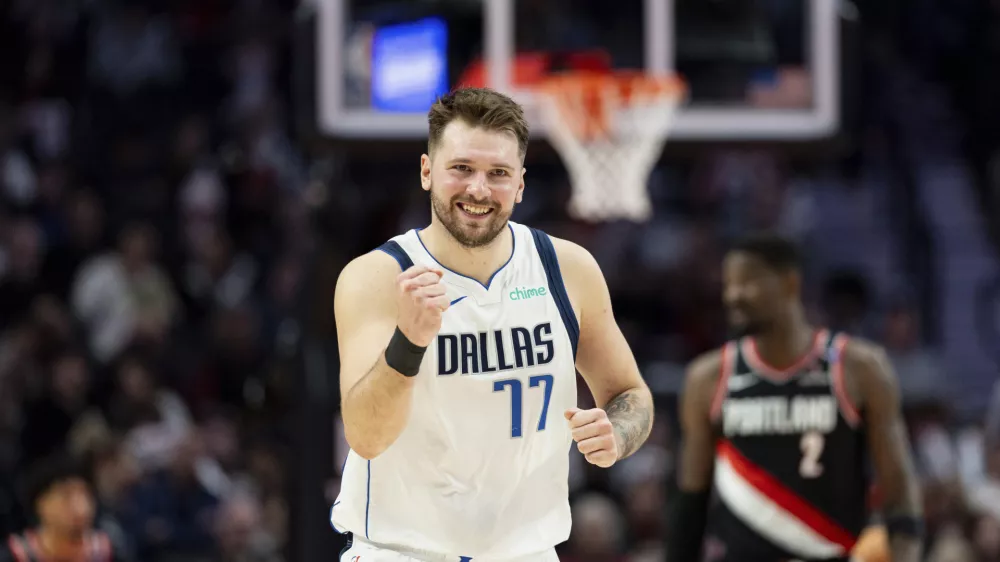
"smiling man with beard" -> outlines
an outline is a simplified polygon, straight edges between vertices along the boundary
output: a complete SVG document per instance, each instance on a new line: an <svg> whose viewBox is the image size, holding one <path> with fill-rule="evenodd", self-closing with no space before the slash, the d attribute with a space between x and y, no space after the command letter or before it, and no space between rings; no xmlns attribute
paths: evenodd
<svg viewBox="0 0 1000 562"><path fill-rule="evenodd" d="M885 518L894 562L919 561L922 527L920 494L900 410L899 389L882 347L808 324L801 298L800 257L793 243L767 233L748 236L731 248L723 263L723 296L731 328L739 337L694 361L689 367L680 407L683 439L669 540L671 562L748 562L847 561L867 522L868 458L872 460L879 487L884 493ZM718 500L709 513L708 499L713 487Z"/></svg>
<svg viewBox="0 0 1000 562"><path fill-rule="evenodd" d="M400 235L349 264L339 277L334 302L341 361L340 381L345 435L351 449L331 518L334 527L352 535L341 560L558 561L553 547L569 537L568 454L573 441L588 462L605 468L635 452L649 434L653 417L652 398L613 316L606 281L592 256L582 247L508 220L523 196L528 129L521 107L505 95L486 89L461 89L440 99L430 110L428 153L421 157L420 180L433 205L430 226ZM598 408L583 410L576 406L576 369L588 384Z"/></svg>

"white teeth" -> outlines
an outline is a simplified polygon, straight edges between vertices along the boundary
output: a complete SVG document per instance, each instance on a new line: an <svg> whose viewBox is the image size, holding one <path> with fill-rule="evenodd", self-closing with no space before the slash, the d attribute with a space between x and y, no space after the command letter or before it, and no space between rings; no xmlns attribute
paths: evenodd
<svg viewBox="0 0 1000 562"><path fill-rule="evenodd" d="M483 215L489 212L491 210L487 207L483 207L464 203L462 205L463 210L471 214L478 215Z"/></svg>

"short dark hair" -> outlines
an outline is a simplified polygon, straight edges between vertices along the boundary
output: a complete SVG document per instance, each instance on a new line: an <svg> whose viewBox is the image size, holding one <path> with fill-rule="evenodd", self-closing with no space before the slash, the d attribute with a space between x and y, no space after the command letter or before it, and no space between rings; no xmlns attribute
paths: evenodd
<svg viewBox="0 0 1000 562"><path fill-rule="evenodd" d="M797 244L787 238L772 232L755 232L742 237L733 244L730 251L744 252L761 260L771 269L784 272L797 270L801 268L801 255Z"/></svg>
<svg viewBox="0 0 1000 562"><path fill-rule="evenodd" d="M826 304L831 305L838 299L846 298L855 302L862 307L867 307L870 299L869 288L866 280L859 272L848 270L839 270L827 277L823 285L823 298Z"/></svg>
<svg viewBox="0 0 1000 562"><path fill-rule="evenodd" d="M74 456L64 453L56 453L37 462L29 467L24 477L23 488L23 496L26 510L30 513L34 513L37 501L56 485L74 479L79 479L90 484L90 471L82 460Z"/></svg>
<svg viewBox="0 0 1000 562"><path fill-rule="evenodd" d="M429 133L428 147L431 152L440 142L444 129L453 121L460 120L473 127L480 127L493 131L505 131L514 134L517 139L519 147L519 155L523 159L526 153L529 137L529 127L522 107L510 97L488 88L461 88L441 97L433 104L428 114Z"/></svg>

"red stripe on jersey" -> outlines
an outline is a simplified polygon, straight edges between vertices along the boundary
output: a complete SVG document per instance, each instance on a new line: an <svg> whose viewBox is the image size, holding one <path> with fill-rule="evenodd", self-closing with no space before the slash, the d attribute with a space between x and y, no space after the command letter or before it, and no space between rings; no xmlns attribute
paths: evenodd
<svg viewBox="0 0 1000 562"><path fill-rule="evenodd" d="M18 562L31 562L31 558L26 551L20 538L16 536L10 536L8 542L8 544L11 552Z"/></svg>
<svg viewBox="0 0 1000 562"><path fill-rule="evenodd" d="M717 446L717 454L727 460L733 468L744 480L770 499L778 506L829 541L843 547L845 552L850 552L858 539L823 513L804 500L769 473L745 457L728 441L720 440Z"/></svg>
<svg viewBox="0 0 1000 562"><path fill-rule="evenodd" d="M838 334L835 338L833 344L835 353L831 367L833 391L838 402L841 412L850 425L854 427L860 425L862 420L857 408L855 406L846 387L844 368L844 352L849 338L843 334Z"/></svg>
<svg viewBox="0 0 1000 562"><path fill-rule="evenodd" d="M722 407L728 391L728 380L733 371L734 360L736 351L733 343L728 343L722 347L720 357L720 371L713 398L710 410L710 418L713 422L718 420L721 413Z"/></svg>

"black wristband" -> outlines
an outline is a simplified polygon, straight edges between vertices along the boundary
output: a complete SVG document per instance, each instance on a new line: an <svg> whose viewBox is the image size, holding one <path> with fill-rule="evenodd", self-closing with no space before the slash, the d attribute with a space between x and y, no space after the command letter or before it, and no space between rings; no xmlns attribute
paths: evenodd
<svg viewBox="0 0 1000 562"><path fill-rule="evenodd" d="M427 348L419 346L410 341L397 327L384 353L386 364L393 369L405 376L412 377L417 375L424 355Z"/></svg>
<svg viewBox="0 0 1000 562"><path fill-rule="evenodd" d="M887 533L890 538L895 535L906 535L915 538L922 538L924 534L924 522L922 517L913 515L900 515L886 518L885 525Z"/></svg>

